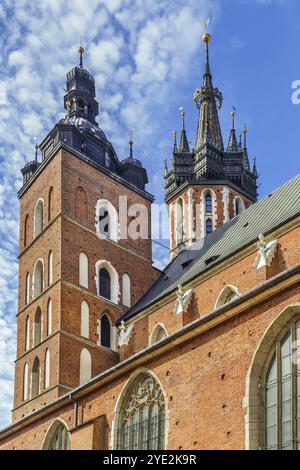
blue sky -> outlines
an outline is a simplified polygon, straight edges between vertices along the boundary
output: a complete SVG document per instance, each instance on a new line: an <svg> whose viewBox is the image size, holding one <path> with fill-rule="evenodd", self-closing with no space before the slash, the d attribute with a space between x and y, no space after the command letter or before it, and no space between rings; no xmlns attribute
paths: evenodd
<svg viewBox="0 0 300 470"><path fill-rule="evenodd" d="M299 172L299 145L300 107L292 104L292 83L300 78L300 65L298 47L300 36L300 0L88 0L42 0L39 4L24 0L2 0L0 7L0 41L1 46L0 71L0 362L0 427L9 424L13 390L13 363L15 356L17 297L18 202L16 193L21 184L20 168L33 157L33 138L36 134L41 140L51 128L64 114L62 98L66 72L77 62L76 48L83 33L86 50L84 65L96 78L101 112L98 122L115 146L120 158L128 157L129 128L137 129L135 154L148 169L150 182L148 189L155 194L158 202L163 201L163 186L162 175L165 156L170 161L173 129L180 129L179 107L184 106L187 114L186 123L189 140L194 142L197 119L197 112L192 98L195 89L202 84L203 56L203 44L201 40L204 20L210 16L213 39L211 45L211 66L215 84L224 94L224 105L220 114L225 144L229 134L231 105L237 107L237 128L241 130L245 122L249 130L248 140L250 158L256 155L260 178L260 198ZM168 253L156 246L154 250L155 257L166 262Z"/></svg>

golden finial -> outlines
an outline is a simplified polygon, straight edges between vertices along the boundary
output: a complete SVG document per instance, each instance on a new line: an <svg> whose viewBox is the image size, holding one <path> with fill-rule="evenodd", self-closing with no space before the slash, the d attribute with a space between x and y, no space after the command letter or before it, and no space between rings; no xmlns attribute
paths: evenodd
<svg viewBox="0 0 300 470"><path fill-rule="evenodd" d="M133 158L133 146L134 144L133 137L136 132L137 131L133 129L131 130L130 131L130 135L131 137L129 141L130 149L130 157Z"/></svg>
<svg viewBox="0 0 300 470"><path fill-rule="evenodd" d="M203 34L203 40L205 43L209 43L211 42L211 38L212 38L210 34L206 32L206 33Z"/></svg>
<svg viewBox="0 0 300 470"><path fill-rule="evenodd" d="M177 132L175 129L173 132L173 137L176 138L177 136Z"/></svg>
<svg viewBox="0 0 300 470"><path fill-rule="evenodd" d="M80 46L78 48L78 52L80 56L80 64L79 64L82 69L83 66L83 55L85 51L84 47L83 49L82 41L83 43L82 39L82 35L81 37Z"/></svg>

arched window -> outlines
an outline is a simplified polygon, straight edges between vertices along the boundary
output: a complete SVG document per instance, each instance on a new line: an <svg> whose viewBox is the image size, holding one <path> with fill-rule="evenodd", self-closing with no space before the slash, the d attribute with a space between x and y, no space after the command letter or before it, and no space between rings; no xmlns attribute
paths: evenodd
<svg viewBox="0 0 300 470"><path fill-rule="evenodd" d="M36 263L34 270L33 279L33 297L35 298L39 296L43 291L44 287L44 270L43 261L39 259Z"/></svg>
<svg viewBox="0 0 300 470"><path fill-rule="evenodd" d="M105 313L101 318L100 322L101 338L101 346L108 347L106 348L111 348L111 323L109 318Z"/></svg>
<svg viewBox="0 0 300 470"><path fill-rule="evenodd" d="M213 223L212 218L211 220L210 218L206 220L206 235L211 234L213 231Z"/></svg>
<svg viewBox="0 0 300 470"><path fill-rule="evenodd" d="M50 299L48 300L47 309L47 336L50 336L52 333L52 300Z"/></svg>
<svg viewBox="0 0 300 470"><path fill-rule="evenodd" d="M119 450L164 450L166 445L166 410L165 401L162 389L157 380L151 374L141 374L132 382L124 393L124 399L120 401L120 406L117 412L115 439L115 448Z"/></svg>
<svg viewBox="0 0 300 470"><path fill-rule="evenodd" d="M46 389L50 387L50 352L47 348L45 355L45 360L44 379L44 388Z"/></svg>
<svg viewBox="0 0 300 470"><path fill-rule="evenodd" d="M53 253L51 250L48 257L48 285L50 286L53 282Z"/></svg>
<svg viewBox="0 0 300 470"><path fill-rule="evenodd" d="M86 337L84 338L89 338L89 306L87 302L86 301L82 301L81 306L81 336Z"/></svg>
<svg viewBox="0 0 300 470"><path fill-rule="evenodd" d="M79 282L80 286L85 287L83 288L88 288L88 259L87 255L83 252L82 251L79 255Z"/></svg>
<svg viewBox="0 0 300 470"><path fill-rule="evenodd" d="M207 193L205 197L205 213L208 214L212 214L213 212L213 199L211 193Z"/></svg>
<svg viewBox="0 0 300 470"><path fill-rule="evenodd" d="M43 450L70 450L70 434L65 424L61 420L56 420L51 426L46 436L43 446Z"/></svg>
<svg viewBox="0 0 300 470"><path fill-rule="evenodd" d="M37 203L35 210L35 221L34 219L35 225L34 223L35 231L34 229L35 237L37 237L43 230L43 224L44 226L43 217L44 205L42 199L40 199Z"/></svg>
<svg viewBox="0 0 300 470"><path fill-rule="evenodd" d="M80 357L80 367L79 380L79 384L82 384L86 382L91 379L92 373L92 364L91 355L89 351L85 348L81 350Z"/></svg>
<svg viewBox="0 0 300 470"><path fill-rule="evenodd" d="M76 218L82 221L86 221L87 219L87 211L88 207L87 200L87 195L85 191L82 187L77 187L75 193L75 214Z"/></svg>
<svg viewBox="0 0 300 470"><path fill-rule="evenodd" d="M122 301L123 305L129 308L130 306L131 308L131 283L129 275L126 273L124 273L122 277Z"/></svg>
<svg viewBox="0 0 300 470"><path fill-rule="evenodd" d="M28 242L28 230L29 218L28 213L25 218L24 227L24 247L26 247Z"/></svg>
<svg viewBox="0 0 300 470"><path fill-rule="evenodd" d="M53 187L51 187L49 191L48 198L48 220L49 222L52 218L53 212Z"/></svg>
<svg viewBox="0 0 300 470"><path fill-rule="evenodd" d="M31 398L34 398L40 394L40 362L38 358L36 357L33 364L31 378Z"/></svg>
<svg viewBox="0 0 300 470"><path fill-rule="evenodd" d="M154 328L152 333L150 337L150 345L152 345L160 341L166 337L167 335L167 334L166 330L162 324L157 324Z"/></svg>
<svg viewBox="0 0 300 470"><path fill-rule="evenodd" d="M265 448L272 450L300 450L300 392L299 388L300 380L300 368L298 354L296 348L297 344L299 348L300 334L300 321L299 319L290 323L283 337L282 335L277 339L273 354L270 361L267 369L264 394L265 398Z"/></svg>
<svg viewBox="0 0 300 470"><path fill-rule="evenodd" d="M111 282L109 272L104 268L103 268L99 270L99 295L105 298L110 299L111 299Z"/></svg>
<svg viewBox="0 0 300 470"><path fill-rule="evenodd" d="M241 198L237 196L234 200L234 210L235 216L236 216L241 213L245 210L245 206L244 202Z"/></svg>
<svg viewBox="0 0 300 470"><path fill-rule="evenodd" d="M34 346L36 346L41 343L42 337L42 316L40 308L38 307L35 315L34 324Z"/></svg>
<svg viewBox="0 0 300 470"><path fill-rule="evenodd" d="M23 401L27 400L28 398L28 378L29 370L28 365L26 362L24 366L23 377Z"/></svg>
<svg viewBox="0 0 300 470"><path fill-rule="evenodd" d="M25 305L27 305L30 301L30 275L28 272L26 275L25 296Z"/></svg>
<svg viewBox="0 0 300 470"><path fill-rule="evenodd" d="M114 267L106 260L96 262L96 281L97 293L98 295L107 299L117 304L119 301L119 283L118 274Z"/></svg>
<svg viewBox="0 0 300 470"><path fill-rule="evenodd" d="M118 215L117 211L111 202L106 200L98 200L96 207L96 229L97 233L110 239L116 242L118 241Z"/></svg>
<svg viewBox="0 0 300 470"><path fill-rule="evenodd" d="M230 302L235 299L240 297L240 294L237 288L233 286L226 286L221 292L219 295L215 305L215 309L216 309Z"/></svg>
<svg viewBox="0 0 300 470"><path fill-rule="evenodd" d="M176 237L177 243L178 245L182 243L183 241L184 233L183 224L184 226L183 213L183 202L181 198L179 199L178 200L176 206Z"/></svg>
<svg viewBox="0 0 300 470"><path fill-rule="evenodd" d="M27 316L25 324L25 350L28 351L30 347L30 320L29 316Z"/></svg>

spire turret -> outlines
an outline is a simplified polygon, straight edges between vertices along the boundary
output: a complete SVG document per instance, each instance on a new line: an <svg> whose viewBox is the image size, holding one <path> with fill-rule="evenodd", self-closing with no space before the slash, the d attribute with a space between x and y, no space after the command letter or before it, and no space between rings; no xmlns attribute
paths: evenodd
<svg viewBox="0 0 300 470"><path fill-rule="evenodd" d="M203 86L199 89L197 89L194 95L194 100L199 111L199 117L195 148L197 152L205 144L209 143L218 150L223 151L224 149L223 140L218 115L218 111L222 106L223 99L222 94L218 89L213 87L211 71L210 72L209 53L209 44L211 40L211 36L208 32L203 35L203 40L205 44L205 69Z"/></svg>
<svg viewBox="0 0 300 470"><path fill-rule="evenodd" d="M181 138L179 148L179 152L182 153L190 153L189 143L188 142L186 134L185 125L185 112L182 107L181 109L180 107L182 120L182 125Z"/></svg>
<svg viewBox="0 0 300 470"><path fill-rule="evenodd" d="M174 143L173 150L173 154L178 153L177 138L177 131L175 130L173 131Z"/></svg>
<svg viewBox="0 0 300 470"><path fill-rule="evenodd" d="M234 107L232 113L231 111L232 123L232 127L231 129L229 141L227 149L228 152L235 152L239 149L236 136L235 125L235 118L236 110Z"/></svg>

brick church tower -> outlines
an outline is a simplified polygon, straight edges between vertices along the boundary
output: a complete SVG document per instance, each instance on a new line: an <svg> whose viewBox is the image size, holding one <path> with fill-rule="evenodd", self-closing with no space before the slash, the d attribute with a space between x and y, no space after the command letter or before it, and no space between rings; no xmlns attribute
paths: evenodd
<svg viewBox="0 0 300 470"><path fill-rule="evenodd" d="M81 62L67 74L67 86L64 104L67 114L51 131L40 145L42 153L42 162L38 162L38 149L36 145L36 158L22 169L24 183L19 193L20 205L20 224L18 333L13 420L18 420L119 362L115 323L117 319L141 297L158 276L158 271L152 267L150 210L153 198L145 189L147 174L140 162L133 157L131 148L130 156L123 161L119 160L113 147L95 121L100 109L96 100L94 77L83 67L83 47L79 50ZM119 195L126 199L128 207L138 204L147 208L149 216L148 225L148 237L144 239L131 239L120 237L119 220Z"/></svg>
<svg viewBox="0 0 300 470"><path fill-rule="evenodd" d="M235 128L235 111L232 112L232 127L227 149L224 149L223 139L217 110L222 106L223 97L221 92L213 86L212 77L209 61L209 44L211 40L211 35L205 32L203 39L206 49L206 55L203 87L195 91L194 100L199 110L198 126L195 147L191 152L186 134L185 125L185 114L182 110L182 128L179 148L177 144L176 132L174 132L175 141L170 171L166 165L165 172L165 187L166 191L165 200L169 207L171 230L171 243L172 257L176 256L182 250L224 224L257 200L257 172L255 162L252 170L250 167L247 149L247 129L240 136L240 140L238 144Z"/></svg>

